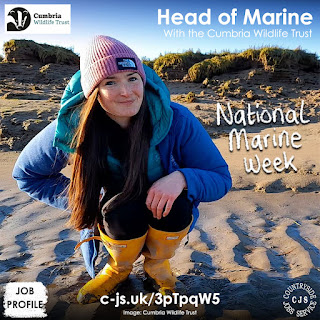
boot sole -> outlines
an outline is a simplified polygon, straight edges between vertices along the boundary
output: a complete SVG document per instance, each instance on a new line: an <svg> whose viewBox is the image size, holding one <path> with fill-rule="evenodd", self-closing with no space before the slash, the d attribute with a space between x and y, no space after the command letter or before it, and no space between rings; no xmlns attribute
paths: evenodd
<svg viewBox="0 0 320 320"><path fill-rule="evenodd" d="M80 304L87 304L99 302L101 297L104 295L106 295L108 296L113 294L117 292L117 290L129 279L125 279L125 280L116 285L107 295L106 293L102 295L97 297L98 296L88 293L86 294L81 301L82 302L78 301Z"/></svg>
<svg viewBox="0 0 320 320"><path fill-rule="evenodd" d="M157 284L155 280L146 273L146 278L144 281L144 286L145 290L153 292L159 292L163 295L170 295L176 291L174 291L169 289L161 290L161 287Z"/></svg>

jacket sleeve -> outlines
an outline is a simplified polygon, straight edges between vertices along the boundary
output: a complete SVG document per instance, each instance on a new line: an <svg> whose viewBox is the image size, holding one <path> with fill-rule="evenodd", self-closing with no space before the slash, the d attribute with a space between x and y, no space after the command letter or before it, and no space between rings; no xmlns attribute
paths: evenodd
<svg viewBox="0 0 320 320"><path fill-rule="evenodd" d="M69 179L59 172L66 166L68 159L68 154L53 146L53 142L56 126L56 120L55 120L34 137L23 150L18 158L13 170L13 178L16 179L19 189L26 192L31 197L54 207L62 209L67 209L67 198L66 191L69 184Z"/></svg>
<svg viewBox="0 0 320 320"><path fill-rule="evenodd" d="M177 169L184 174L187 183L188 193L188 198L193 201L204 202L214 201L220 199L230 190L232 183L231 176L226 163L219 151L206 131L198 120L186 107L180 116L176 126L177 138L176 145L181 146L177 150L177 158L180 159L180 169Z"/></svg>

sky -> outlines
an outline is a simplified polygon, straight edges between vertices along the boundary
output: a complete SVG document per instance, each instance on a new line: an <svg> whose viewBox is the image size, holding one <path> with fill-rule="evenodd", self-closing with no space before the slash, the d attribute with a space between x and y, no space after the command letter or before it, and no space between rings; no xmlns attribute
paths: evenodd
<svg viewBox="0 0 320 320"><path fill-rule="evenodd" d="M194 0L176 1L172 0L152 1L106 0L102 1L92 0L71 0L67 1L55 0L6 0L0 2L0 48L5 41L12 39L29 39L41 43L46 43L71 48L77 53L81 53L89 39L94 35L99 34L111 36L123 42L133 49L139 57L146 57L152 59L169 52L183 52L190 49L206 52L220 52L225 51L238 52L248 48L266 46L278 46L291 49L299 47L320 56L320 5L315 1L306 0L302 1L279 1L272 0L264 1ZM62 35L12 34L5 33L4 14L4 4L71 4L71 34ZM309 25L282 25L284 24L269 26L256 24L253 26L243 25L243 20L245 9L249 9L253 13L255 9L259 9L262 14L269 12L282 12L283 8L287 8L287 12L296 12L300 15L306 11L313 15L313 22ZM197 25L188 25L184 22L180 25L174 25L171 20L168 26L163 21L161 25L158 24L158 8L165 14L165 10L169 9L170 16L178 12L184 16L189 13L195 13L200 14L211 8L211 25L201 25L198 20ZM285 38L259 38L253 36L255 30L259 29L288 31L289 36ZM224 12L230 14L233 7L238 9L235 25L223 25L218 22L218 15ZM237 32L250 32L250 37L218 37L221 31L232 31ZM184 31L185 37L166 37L164 33L174 29ZM299 30L302 34L306 35L305 31L312 32L312 37L292 37L292 29ZM191 29L204 34L203 38L197 37L190 37L188 33Z"/></svg>

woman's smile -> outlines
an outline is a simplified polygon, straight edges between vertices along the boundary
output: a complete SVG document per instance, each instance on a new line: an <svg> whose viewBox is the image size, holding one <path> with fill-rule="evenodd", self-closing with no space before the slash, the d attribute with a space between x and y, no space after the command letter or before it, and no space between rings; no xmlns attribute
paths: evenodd
<svg viewBox="0 0 320 320"><path fill-rule="evenodd" d="M121 101L118 103L124 104L128 104L128 105L132 104L135 100L133 99L131 100Z"/></svg>

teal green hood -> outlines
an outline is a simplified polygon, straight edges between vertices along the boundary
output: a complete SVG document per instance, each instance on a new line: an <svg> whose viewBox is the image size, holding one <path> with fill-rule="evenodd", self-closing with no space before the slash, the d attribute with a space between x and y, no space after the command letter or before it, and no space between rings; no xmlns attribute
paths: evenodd
<svg viewBox="0 0 320 320"><path fill-rule="evenodd" d="M71 153L75 151L70 146L76 129L79 123L79 116L81 108L81 102L85 100L80 81L80 71L79 71L73 75L63 94L61 101L61 108L58 115L56 131L53 145L66 152ZM173 112L170 106L170 95L169 91L163 82L155 72L150 68L144 65L143 65L146 75L145 95L150 112L153 129L153 136L151 140L151 146L159 144L167 134L170 128L173 116Z"/></svg>

